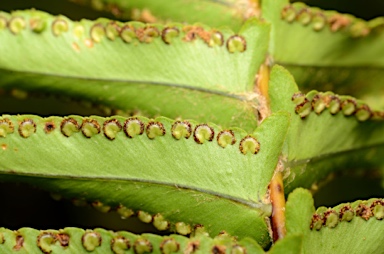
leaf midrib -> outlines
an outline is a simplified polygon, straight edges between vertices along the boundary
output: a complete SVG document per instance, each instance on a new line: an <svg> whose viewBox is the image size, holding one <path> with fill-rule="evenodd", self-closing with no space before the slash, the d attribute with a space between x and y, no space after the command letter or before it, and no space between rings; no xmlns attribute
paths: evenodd
<svg viewBox="0 0 384 254"><path fill-rule="evenodd" d="M215 90L208 89L199 87L195 87L191 85L160 82L153 81L135 80L129 80L106 78L97 78L81 76L71 76L56 74L40 72L18 71L0 68L0 72L4 71L13 73L39 75L50 77L54 77L68 79L73 79L95 81L106 81L120 83L122 84L127 83L142 84L159 86L179 88L185 89L187 90L198 91L210 94L222 96L235 99L242 101L251 101L247 98L253 97L248 95L255 94L252 92L242 93L242 95L233 93L228 93L223 91Z"/></svg>
<svg viewBox="0 0 384 254"><path fill-rule="evenodd" d="M104 177L83 176L52 174L53 175L46 174L32 173L16 172L12 170L2 171L1 170L0 175L4 175L30 177L40 178L47 179L51 179L74 180L72 179L81 180L104 181L114 181L135 182L153 184L167 186L172 187L178 189L182 189L195 191L210 195L215 196L229 200L233 202L237 203L256 209L263 209L263 207L269 205L262 203L261 198L259 203L225 194L204 189L190 186L182 185L175 183L170 183L159 181L149 180L145 180L137 178L117 177L110 177L102 176Z"/></svg>

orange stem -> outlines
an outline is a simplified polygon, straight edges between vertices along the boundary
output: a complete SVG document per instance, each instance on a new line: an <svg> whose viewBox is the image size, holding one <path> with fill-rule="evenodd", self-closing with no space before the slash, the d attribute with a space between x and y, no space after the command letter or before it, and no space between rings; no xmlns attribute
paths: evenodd
<svg viewBox="0 0 384 254"><path fill-rule="evenodd" d="M285 200L283 184L282 176L282 172L277 172L272 179L270 185L270 196L272 204L272 224L273 238L274 242L285 237L286 232L285 221Z"/></svg>

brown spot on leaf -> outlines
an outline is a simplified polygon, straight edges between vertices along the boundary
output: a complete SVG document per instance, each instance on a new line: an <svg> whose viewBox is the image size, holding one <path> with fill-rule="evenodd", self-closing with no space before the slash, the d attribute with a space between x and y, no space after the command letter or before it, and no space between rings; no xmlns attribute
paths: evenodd
<svg viewBox="0 0 384 254"><path fill-rule="evenodd" d="M161 35L162 39L166 44L170 44L173 38L179 36L180 31L179 30L178 28L174 27L167 27L163 29Z"/></svg>
<svg viewBox="0 0 384 254"><path fill-rule="evenodd" d="M359 205L360 206L356 207L355 212L357 216L359 216L364 219L367 220L371 217L373 216L373 214L370 208L363 204L359 204Z"/></svg>
<svg viewBox="0 0 384 254"><path fill-rule="evenodd" d="M148 138L153 139L157 136L162 136L166 134L166 131L164 125L160 122L155 122L151 121L147 123L146 131Z"/></svg>
<svg viewBox="0 0 384 254"><path fill-rule="evenodd" d="M183 137L186 139L187 139L191 136L192 132L192 124L187 121L177 121L173 123L171 129L171 133L174 138L178 140Z"/></svg>
<svg viewBox="0 0 384 254"><path fill-rule="evenodd" d="M353 215L354 215L354 211L350 205L347 205L343 206L340 210L339 215L339 219L342 220L345 214L349 213ZM348 220L352 218L347 218Z"/></svg>
<svg viewBox="0 0 384 254"><path fill-rule="evenodd" d="M362 104L357 108L355 116L360 121L365 121L369 119L373 116L373 112L369 106L365 104Z"/></svg>
<svg viewBox="0 0 384 254"><path fill-rule="evenodd" d="M36 132L36 123L31 119L24 119L20 124L18 130L19 133L21 137L27 138L31 135Z"/></svg>
<svg viewBox="0 0 384 254"><path fill-rule="evenodd" d="M47 122L46 124L45 122L44 132L48 134L55 130L55 123L53 122Z"/></svg>
<svg viewBox="0 0 384 254"><path fill-rule="evenodd" d="M240 151L242 154L246 154L249 152L253 154L257 154L259 152L260 148L260 143L253 137L249 135L245 136L240 142L239 147Z"/></svg>
<svg viewBox="0 0 384 254"><path fill-rule="evenodd" d="M325 102L326 102L326 107L330 109L329 110L331 114L335 114L339 112L341 109L341 101L339 97L335 95L330 95L332 96L326 96L326 98L327 98Z"/></svg>
<svg viewBox="0 0 384 254"><path fill-rule="evenodd" d="M6 144L2 144L1 146L2 150L6 150L7 149L7 145Z"/></svg>
<svg viewBox="0 0 384 254"><path fill-rule="evenodd" d="M60 233L62 234L57 234L57 238L59 241L61 246L63 247L67 247L69 245L69 241L70 239L69 235L68 235L64 233Z"/></svg>
<svg viewBox="0 0 384 254"><path fill-rule="evenodd" d="M111 248L114 252L115 253L121 253L125 251L123 250L129 250L131 247L129 239L123 236L117 236L111 240ZM117 250L117 251L115 250L116 248Z"/></svg>
<svg viewBox="0 0 384 254"><path fill-rule="evenodd" d="M283 8L281 12L281 18L289 22L291 22L295 20L297 15L297 11L296 10L292 5L288 5Z"/></svg>
<svg viewBox="0 0 384 254"><path fill-rule="evenodd" d="M80 52L80 48L78 44L75 42L72 43L72 47L76 52Z"/></svg>
<svg viewBox="0 0 384 254"><path fill-rule="evenodd" d="M191 254L195 252L199 249L200 245L199 241L196 241L192 242L188 243L188 244L184 252L184 254Z"/></svg>
<svg viewBox="0 0 384 254"><path fill-rule="evenodd" d="M82 244L85 249L90 252L95 250L97 247L101 246L102 242L102 238L100 234L101 233L90 231L84 233L81 239Z"/></svg>
<svg viewBox="0 0 384 254"><path fill-rule="evenodd" d="M323 224L323 220L322 216L318 214L314 214L312 217L311 223L310 225L310 229L313 229L320 230Z"/></svg>
<svg viewBox="0 0 384 254"><path fill-rule="evenodd" d="M336 212L332 210L328 210L324 212L323 217L323 224L325 224L327 219L331 214L335 214Z"/></svg>
<svg viewBox="0 0 384 254"><path fill-rule="evenodd" d="M47 244L50 245L55 243L57 239L57 235L51 232L43 232L37 236L37 244L40 249L43 253L48 254L52 252L52 250L48 247L47 249Z"/></svg>
<svg viewBox="0 0 384 254"><path fill-rule="evenodd" d="M40 18L31 18L29 21L29 25L32 31L37 32L38 32L38 33L43 31L45 27L45 21L44 21Z"/></svg>
<svg viewBox="0 0 384 254"><path fill-rule="evenodd" d="M88 138L96 134L99 134L101 129L100 124L94 119L85 119L82 124L81 129L83 134Z"/></svg>
<svg viewBox="0 0 384 254"><path fill-rule="evenodd" d="M309 8L302 8L297 12L297 16L296 19L304 25L308 25L311 21L312 17L312 14Z"/></svg>
<svg viewBox="0 0 384 254"><path fill-rule="evenodd" d="M158 37L160 34L159 30L155 27L150 26L148 27L142 28L138 28L135 30L137 38L138 38L140 42L149 43L154 39L152 38Z"/></svg>
<svg viewBox="0 0 384 254"><path fill-rule="evenodd" d="M183 40L187 42L190 42L198 38L199 36L205 43L209 44L209 43L211 39L211 32L207 31L205 31L202 27L194 26L187 26L183 29L186 33L183 39Z"/></svg>
<svg viewBox="0 0 384 254"><path fill-rule="evenodd" d="M230 53L240 52L244 52L247 48L247 44L246 40L243 36L237 35L233 35L228 38L226 45L227 48Z"/></svg>
<svg viewBox="0 0 384 254"><path fill-rule="evenodd" d="M212 250L212 254L225 254L226 252L226 247L224 246L217 245L213 247Z"/></svg>
<svg viewBox="0 0 384 254"><path fill-rule="evenodd" d="M329 24L332 32L335 32L348 26L351 24L351 20L346 16L341 14L336 14L334 15L328 19Z"/></svg>
<svg viewBox="0 0 384 254"><path fill-rule="evenodd" d="M291 98L292 101L300 103L304 101L306 99L305 95L301 92L296 92L296 94L295 92Z"/></svg>
<svg viewBox="0 0 384 254"><path fill-rule="evenodd" d="M376 201L372 202L371 207L370 205L371 211L375 206L379 205L384 206L384 201L382 200L374 200Z"/></svg>
<svg viewBox="0 0 384 254"><path fill-rule="evenodd" d="M323 224L330 228L333 228L338 224L339 220L339 214L335 211L330 209L326 211L325 211L323 215Z"/></svg>
<svg viewBox="0 0 384 254"><path fill-rule="evenodd" d="M144 123L138 119L136 118L128 118L124 123L123 129L126 135L130 138L132 138L137 135L142 135L144 131Z"/></svg>
<svg viewBox="0 0 384 254"><path fill-rule="evenodd" d="M153 251L153 247L150 241L146 239L140 238L138 238L134 243L133 248L135 253L151 253Z"/></svg>
<svg viewBox="0 0 384 254"><path fill-rule="evenodd" d="M343 100L341 104L341 108L344 114L345 115L350 116L348 115L352 115L356 113L357 105L356 100L352 98L348 98L344 100Z"/></svg>
<svg viewBox="0 0 384 254"><path fill-rule="evenodd" d="M206 124L199 124L195 126L195 127L193 135L195 142L199 144L203 144L205 140L209 141L210 142L213 140L214 136L214 129L208 125Z"/></svg>
<svg viewBox="0 0 384 254"><path fill-rule="evenodd" d="M106 137L111 140L115 139L116 133L120 131L122 128L121 124L120 123L117 119L112 119L105 121L103 125L103 130L105 137Z"/></svg>
<svg viewBox="0 0 384 254"><path fill-rule="evenodd" d="M92 40L90 39L85 39L84 41L84 45L89 48L93 48L94 44Z"/></svg>
<svg viewBox="0 0 384 254"><path fill-rule="evenodd" d="M13 246L13 250L19 251L17 250L19 250L23 247L24 239L21 235L17 235L16 238L16 243L14 247Z"/></svg>
<svg viewBox="0 0 384 254"><path fill-rule="evenodd" d="M220 131L217 136L217 141L220 146L224 148L228 145L228 144L233 145L236 143L236 139L233 131L231 130L222 130L224 131Z"/></svg>
<svg viewBox="0 0 384 254"><path fill-rule="evenodd" d="M111 40L114 40L116 36L118 36L120 33L122 28L114 21L111 21L107 24L106 29L106 33L107 37Z"/></svg>
<svg viewBox="0 0 384 254"><path fill-rule="evenodd" d="M302 119L306 118L309 114L312 108L312 106L308 99L306 97L305 100L301 103L297 105L296 104L295 111L301 118Z"/></svg>
<svg viewBox="0 0 384 254"><path fill-rule="evenodd" d="M67 137L71 136L74 132L77 132L80 128L79 124L78 123L75 119L71 118L67 118L69 119L65 119L61 122L60 126L62 134Z"/></svg>
<svg viewBox="0 0 384 254"><path fill-rule="evenodd" d="M6 137L6 134L15 132L14 131L14 126L12 122L9 119L5 118L0 120L0 137Z"/></svg>

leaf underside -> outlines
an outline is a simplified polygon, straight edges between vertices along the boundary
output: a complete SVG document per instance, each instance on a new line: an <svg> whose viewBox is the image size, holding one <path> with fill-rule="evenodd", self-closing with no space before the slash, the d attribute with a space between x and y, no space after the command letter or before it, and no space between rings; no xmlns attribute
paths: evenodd
<svg viewBox="0 0 384 254"><path fill-rule="evenodd" d="M123 110L139 109L152 115L160 114L175 118L181 116L207 122L209 114L215 117L216 123L229 127L238 126L249 131L257 124L255 109L258 103L253 87L254 78L266 54L268 39L269 26L256 20L248 21L237 34L227 29L214 29L201 25L183 25L175 23L165 25L147 25L137 22L123 23L102 19L94 21L82 20L78 22L71 21L63 16L55 17L43 12L32 10L0 14L0 21L9 23L9 28L0 28L0 52L2 56L0 66L3 78L0 87L5 89L14 88L79 98ZM168 99L169 94L176 99L171 103ZM239 121L239 117L245 117L246 121ZM28 83L23 82L28 78Z"/></svg>
<svg viewBox="0 0 384 254"><path fill-rule="evenodd" d="M310 229L312 216L315 211L313 204L313 200L310 193L306 190L302 189L297 189L289 195L287 206L287 229L288 235L293 234L301 234L303 237L303 244L302 253L309 253L319 252L324 253L338 253L342 252L359 253L382 253L382 235L384 224L382 220L378 219L373 216L367 220L359 216L354 215L351 221L340 221L338 216L332 222L336 223L336 226L323 226L320 230Z"/></svg>
<svg viewBox="0 0 384 254"><path fill-rule="evenodd" d="M249 253L264 253L260 246L251 239L246 239L238 241L227 235L221 235L214 238L210 238L203 234L197 235L189 238L178 235L160 236L149 234L136 235L125 231L113 232L98 228L91 230L85 230L77 228L66 228L59 230L37 230L29 228L22 228L16 231L0 228L0 237L3 244L0 244L0 250L4 253L88 253L172 253L208 253L216 250L231 251L245 251Z"/></svg>
<svg viewBox="0 0 384 254"><path fill-rule="evenodd" d="M285 161L285 188L288 193L298 187L304 187L309 188L314 184L323 179L331 173L341 170L349 170L365 168L372 169L376 169L384 164L383 158L379 156L384 150L384 138L381 134L384 130L384 121L380 120L376 121L372 120L360 121L353 115L347 116L340 110L337 114L332 114L326 108L320 113L310 112L305 118L301 118L295 111L296 104L290 98L299 91L291 75L281 67L276 66L271 73L269 96L271 101L271 111L284 110L291 114L291 122L283 152Z"/></svg>
<svg viewBox="0 0 384 254"><path fill-rule="evenodd" d="M350 94L365 100L377 108L383 108L383 89L382 84L384 63L382 58L383 50L381 43L384 33L382 32L383 20L379 18L369 21L365 21L347 14L343 14L332 11L325 11L299 3L290 4L288 0L279 0L277 1L265 1L262 5L262 15L271 25L271 40L269 49L273 62L284 66L291 72L302 89L313 89L330 90L342 94Z"/></svg>
<svg viewBox="0 0 384 254"><path fill-rule="evenodd" d="M286 114L280 113L267 118L250 136L240 129L233 129L235 143L216 138L222 135L218 126L212 124L200 125L193 121L188 121L195 129L188 139L181 137L178 141L173 135L178 134L171 128L176 122L163 117L150 120L143 117L135 118L125 118L119 117L103 118L94 116L82 118L77 116L40 118L32 115L2 116L3 123L11 124L15 130L0 140L2 148L0 166L4 181L8 177L34 183L38 186L60 194L69 198L76 197L84 198L90 202L99 201L106 205L115 207L121 205L134 210L142 209L152 214L160 213L167 219L174 222L183 221L193 225L202 224L214 235L224 230L233 235L243 237L252 235L265 247L269 241L264 219L270 212L267 204L261 203L267 192L268 185L274 171L288 125L288 118ZM127 129L128 123L135 123L140 120L145 128L145 132L130 139L127 135L136 129ZM201 137L205 130L213 131L212 142ZM232 219L228 220L217 215L221 209L227 210ZM124 124L124 131L118 128L116 133L110 132L118 123ZM81 130L69 129L75 121L81 126ZM254 142L260 143L260 150L252 150ZM171 196L168 201L161 198L164 192ZM157 126L163 126L164 132L156 133ZM241 221L252 221L251 226ZM61 158L61 162L56 164L57 158ZM95 190L88 193L89 188ZM237 217L240 212L243 216ZM185 212L174 212L181 210Z"/></svg>
<svg viewBox="0 0 384 254"><path fill-rule="evenodd" d="M351 204L343 204L335 208L319 208L316 212L310 192L297 187L312 188L331 173L343 170L383 168L384 138L384 114L367 106L366 101L375 108L383 108L382 69L382 18L366 22L351 16L309 7L301 3L290 4L287 0L261 2L263 22L248 17L259 15L254 1L185 1L171 0L166 6L156 1L74 0L74 2L91 5L94 9L112 11L116 17L159 23L150 25L138 22L123 23L106 19L73 21L63 16L54 16L35 10L0 13L0 90L59 95L103 105L114 110L130 111L137 110L148 116L165 115L157 118L111 116L106 118L95 116L83 117L75 115L43 118L33 115L3 115L0 119L0 170L1 180L29 183L67 198L77 198L102 211L114 210L137 214L161 230L171 230L183 235L196 234L199 230L217 237L213 240L204 236L190 239L175 235L164 237L147 234L139 236L124 232L113 233L102 229L88 230L91 238L99 233L104 240L95 249L95 254L111 251L111 238L124 235L132 244L131 253L146 252L147 239L154 245L153 253L162 253L165 242L178 253L189 253L192 241L201 244L196 253L263 253L271 242L266 218L272 215L268 194L268 185L277 167L284 170L284 190L290 193L286 207L287 237L273 245L268 253L337 253L342 252L381 253L381 235L384 204L382 200L357 201L352 204L354 217L346 222L340 209ZM25 228L15 232L0 228L0 249L22 253L56 250L60 253L88 253L84 244L84 230L73 228L43 233L33 229ZM256 87L261 79L260 68L265 61L272 66L268 88L268 107ZM65 247L58 239L63 232L76 239L76 244ZM334 113L328 101L323 105L318 101L337 97L341 104ZM266 106L274 114L261 121L257 111ZM326 90L355 95L366 102L347 96L335 95ZM302 90L319 89L303 94L298 90L294 77ZM38 234L46 236L42 248ZM241 239L237 242L221 231ZM198 20L215 28L193 23ZM170 23L169 19L188 24ZM89 243L92 247L97 239L91 239Z"/></svg>

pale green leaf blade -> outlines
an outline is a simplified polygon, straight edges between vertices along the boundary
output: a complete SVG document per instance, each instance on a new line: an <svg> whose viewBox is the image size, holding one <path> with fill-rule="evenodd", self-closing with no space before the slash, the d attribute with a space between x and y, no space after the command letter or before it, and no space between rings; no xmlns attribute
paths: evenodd
<svg viewBox="0 0 384 254"><path fill-rule="evenodd" d="M27 96L33 99L35 94L40 95L61 96L63 102L69 98L87 103L92 103L110 112L123 112L124 115L138 114L148 116L165 115L176 118L179 117L196 119L202 122L206 122L211 121L219 124L224 128L235 126L239 127L248 131L252 131L257 125L256 111L257 103L253 95L249 98L233 95L226 95L219 93L179 87L134 83L127 84L120 82L77 79L73 78L69 79L64 79L60 77L46 76L28 73L18 73L6 71L0 71L0 75L3 77L0 81L0 85L7 91L12 91L17 88L26 92ZM21 109L21 113L30 113L29 109ZM57 89L52 87L52 83L56 85ZM87 89L92 86L91 90Z"/></svg>
<svg viewBox="0 0 384 254"><path fill-rule="evenodd" d="M286 205L286 221L287 235L296 234L302 234L308 231L311 220L311 217L315 211L313 199L311 193L307 190L302 188L298 188L289 194L288 199Z"/></svg>
<svg viewBox="0 0 384 254"><path fill-rule="evenodd" d="M117 211L122 217L131 216L138 216L138 212L145 212L150 218L142 222L153 224L160 231L168 230L181 234L194 233L196 225L204 226L204 231L212 236L216 236L224 230L228 233L241 239L246 237L251 238L264 248L270 245L270 238L265 220L271 213L271 208L269 204L257 203L250 203L246 204L234 201L229 198L222 197L201 191L197 191L176 186L171 186L135 181L126 181L110 179L96 179L78 178L70 179L66 177L56 178L31 176L25 177L19 175L17 178L8 175L2 177L2 181L8 181L28 183L53 193L59 193L63 198L74 199L92 206L102 211ZM160 221L168 224L164 228L153 219L156 215L164 218ZM179 222L187 225L182 229L178 228Z"/></svg>
<svg viewBox="0 0 384 254"><path fill-rule="evenodd" d="M272 24L272 32L270 49L274 59L278 63L290 65L314 67L354 67L369 66L382 67L384 62L379 56L382 55L382 47L379 46L380 38L384 35L378 30L371 31L372 29L379 28L383 21L376 23L376 27L369 27L370 23L357 18L351 15L338 13L334 11L325 11L315 7L309 7L302 3L297 3L291 4L286 0L271 1L264 2L262 6L262 16ZM300 15L309 13L308 23L304 24ZM346 19L344 25L341 19L332 22L332 18ZM323 22L319 22L320 18L321 15ZM316 25L320 25L317 31ZM367 29L366 34L363 32Z"/></svg>
<svg viewBox="0 0 384 254"><path fill-rule="evenodd" d="M120 204L137 211L141 209L154 215L160 213L174 224L181 221L194 225L199 224L206 225L208 231L217 234L222 230L239 237L252 236L264 247L270 242L264 218L270 214L270 205L262 202L266 196L270 180L276 167L287 130L289 121L286 113L276 113L268 118L250 135L239 129L233 129L233 134L229 131L222 133L220 127L210 123L200 125L193 121L181 123L162 117L156 119L112 117L108 118L71 116L66 118L56 117L42 118L31 115L10 116L4 115L2 119L2 132L6 137L1 138L2 149L0 166L3 180L8 179L29 182L41 187L68 197L82 197L91 202L97 201L109 206L116 207ZM190 130L182 128L189 124L193 125ZM175 211L184 209L190 211L181 213ZM179 134L174 130L186 130ZM251 226L244 221L252 221ZM184 138L186 134L190 135L188 139Z"/></svg>
<svg viewBox="0 0 384 254"><path fill-rule="evenodd" d="M342 94L348 93L375 104L379 108L383 108L382 100L375 99L384 97L382 85L384 61L382 57L383 53L382 40L384 35L382 31L383 19L379 18L369 21L365 21L347 14L338 13L334 11L325 11L315 7L310 7L302 3L291 3L287 0L279 0L277 1L265 1L262 5L262 15L272 26L270 49L272 61L287 68L294 76L301 88L312 89L326 89Z"/></svg>
<svg viewBox="0 0 384 254"><path fill-rule="evenodd" d="M4 80L13 79L15 75L34 75L30 84L20 84L16 88L35 91L43 90L50 93L87 98L111 107L126 110L149 104L141 110L154 112L168 103L167 92L171 89L171 95L179 97L181 101L191 102L195 100L199 103L203 99L195 97L203 96L208 99L208 108L217 106L220 97L223 101L220 106L224 109L229 108L234 104L237 109L245 108L250 122L245 128L249 131L256 123L256 117L250 118L257 103L253 89L255 76L266 55L269 26L256 20L249 20L237 34L227 29L219 29L198 25L190 26L178 24L158 25L146 25L138 22L124 23L115 22L105 19L94 21L83 20L78 22L71 21L63 16L55 17L43 12L33 10L15 12L11 14L1 13L1 20L9 23L9 28L0 29L0 51L1 55L0 68L3 72ZM218 123L227 126L241 124L233 111L232 120L218 118ZM194 108L188 103L190 111L182 117L193 118L200 114L201 107ZM181 115L173 109L165 108L161 114L176 118ZM140 91L158 98L154 103L149 99L135 96ZM56 84L46 84L56 79L62 80ZM0 87L8 88L11 84L5 83ZM89 96L93 92L98 96ZM89 91L90 86L96 91Z"/></svg>
<svg viewBox="0 0 384 254"><path fill-rule="evenodd" d="M297 254L302 253L302 243L303 237L300 235L291 235L287 236L282 239L278 240L268 252L268 253L273 254Z"/></svg>
<svg viewBox="0 0 384 254"><path fill-rule="evenodd" d="M296 104L292 100L292 96L299 91L292 76L282 67L276 66L272 70L269 88L269 94L271 102L271 108L272 112L279 110L285 110L291 114L291 123L283 153L285 161L285 187L288 192L299 186L310 188L314 184L323 179L331 173L340 170L348 170L364 168L374 168L383 165L384 161L380 155L384 150L384 140L381 134L384 130L384 121L377 121L370 119L363 121L359 121L356 115L346 116L341 109L335 114L330 114L330 109L326 108L320 113L316 114L312 108L310 99L308 112L304 114L302 119L295 111Z"/></svg>
<svg viewBox="0 0 384 254"><path fill-rule="evenodd" d="M370 208L370 204L375 200L382 200L380 199L373 199L369 201L358 201L351 204L342 204L332 209L322 208L322 211L317 214L328 213L323 226L321 226L322 221L318 224L314 224L314 211L313 200L310 193L303 189L297 189L289 195L287 206L287 234L294 234L299 233L303 234L303 253L375 253L382 253L382 234L384 227L382 219L382 214L383 206L379 204L374 208ZM364 204L367 209L365 212L369 210L371 214L367 219L361 218L365 215L357 215L357 209L359 204ZM346 220L346 212L341 212L344 207L350 207L346 211L353 211L354 209L355 214L350 216ZM320 230L316 230L317 226ZM311 225L314 227L312 230Z"/></svg>
<svg viewBox="0 0 384 254"><path fill-rule="evenodd" d="M23 228L13 231L4 228L0 228L0 238L2 242L0 246L1 253L27 253L31 254L38 253L53 253L57 254L64 253L87 253L114 254L153 253L157 254L164 253L189 253L196 248L195 253L209 253L213 251L242 251L248 253L265 253L257 243L249 239L238 241L228 236L223 235L212 238L202 235L187 237L178 235L160 236L153 234L145 234L137 235L125 231L113 232L98 228L93 230L87 229L87 230L71 227L58 230L38 230L30 228Z"/></svg>
<svg viewBox="0 0 384 254"><path fill-rule="evenodd" d="M95 116L85 117L70 116L65 118L57 117L42 118L30 115L10 116L4 115L2 120L11 122L14 127L14 132L6 135L1 141L5 148L1 152L4 159L2 168L16 171L21 174L42 174L48 176L69 176L79 174L83 177L134 179L146 179L147 181L188 187L196 186L192 189L204 189L209 188L212 192L232 196L240 199L258 201L258 193L265 193L283 143L288 125L288 119L286 113L278 113L265 120L252 134L253 139L260 143L260 148L253 155L251 146L246 154L241 153L240 145L247 134L239 129L233 129L235 142L232 146L229 142L225 148L221 147L216 139L221 129L213 124L201 124L201 131L213 131L212 136L205 140L194 135L200 135L196 129L200 124L189 120L193 132L189 133L190 137L186 139L182 137L178 140L172 136L171 128L175 121L163 117L152 120L139 117L145 132L130 139L121 128L110 141L102 127L112 120L112 127L117 122L122 126L128 126L127 122L136 124L136 118L129 118L117 117L103 118ZM158 123L164 127L164 133L151 139L146 133L152 125L157 129ZM64 126L71 126L74 121L82 128L78 131L63 130ZM35 133L31 132L19 134L23 129L35 124ZM82 165L82 172L73 172L74 165L79 166L86 158L87 165ZM56 162L58 157L64 159L56 168L50 168ZM47 126L52 126L53 130L47 134ZM217 174L222 174L224 178L218 179ZM227 186L236 186L241 188L227 188ZM201 139L202 144L197 143L196 139ZM127 163L132 170L126 170ZM86 133L94 130L96 133Z"/></svg>

